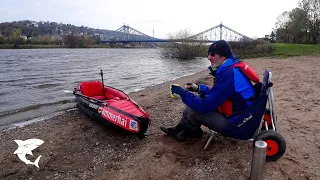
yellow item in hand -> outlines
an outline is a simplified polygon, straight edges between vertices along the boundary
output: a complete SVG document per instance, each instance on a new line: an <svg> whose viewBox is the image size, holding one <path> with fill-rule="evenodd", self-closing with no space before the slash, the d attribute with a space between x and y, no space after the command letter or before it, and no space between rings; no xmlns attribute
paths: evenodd
<svg viewBox="0 0 320 180"><path fill-rule="evenodd" d="M173 98L178 98L179 96L175 94L172 93L172 85L179 86L181 85L178 84L170 84L170 96Z"/></svg>

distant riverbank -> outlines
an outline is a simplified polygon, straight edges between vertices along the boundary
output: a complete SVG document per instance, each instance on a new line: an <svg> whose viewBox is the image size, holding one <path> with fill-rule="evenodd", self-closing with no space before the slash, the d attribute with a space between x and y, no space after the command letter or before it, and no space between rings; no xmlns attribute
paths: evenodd
<svg viewBox="0 0 320 180"><path fill-rule="evenodd" d="M69 48L69 46L67 45L21 45L15 46L12 44L0 44L0 49L30 49L45 48Z"/></svg>
<svg viewBox="0 0 320 180"><path fill-rule="evenodd" d="M68 45L21 45L15 46L12 44L0 44L0 49L38 49L55 48L72 48ZM138 47L134 46L130 47L126 47L117 45L109 46L111 45L93 45L89 47L71 47L74 48L155 48L153 47Z"/></svg>

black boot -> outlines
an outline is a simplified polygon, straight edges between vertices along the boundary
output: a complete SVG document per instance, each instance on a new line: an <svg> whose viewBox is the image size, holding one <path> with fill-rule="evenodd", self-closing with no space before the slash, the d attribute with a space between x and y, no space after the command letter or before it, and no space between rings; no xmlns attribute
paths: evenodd
<svg viewBox="0 0 320 180"><path fill-rule="evenodd" d="M198 128L194 130L187 130L186 135L190 137L197 138L201 138L203 134L203 132L201 128Z"/></svg>
<svg viewBox="0 0 320 180"><path fill-rule="evenodd" d="M175 127L168 128L164 127L161 126L160 129L169 136L174 138L180 141L184 141L186 137L186 129L183 125L179 124Z"/></svg>

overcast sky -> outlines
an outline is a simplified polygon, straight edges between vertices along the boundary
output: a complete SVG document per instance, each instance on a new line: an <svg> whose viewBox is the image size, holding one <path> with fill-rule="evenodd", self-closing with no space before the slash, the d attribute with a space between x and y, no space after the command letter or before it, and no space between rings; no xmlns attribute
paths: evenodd
<svg viewBox="0 0 320 180"><path fill-rule="evenodd" d="M0 0L0 22L8 22L22 20L44 21L68 23L78 26L84 25L89 27L112 30L116 30L124 24L126 24L144 33L152 36L154 27L154 36L160 38L166 38L169 33L173 33L183 29L187 29L195 34L201 32L217 25L221 22L226 26L240 33L250 37L262 37L266 34L269 34L274 26L277 18L282 12L289 11L298 6L299 0L201 0L111 0Z"/></svg>

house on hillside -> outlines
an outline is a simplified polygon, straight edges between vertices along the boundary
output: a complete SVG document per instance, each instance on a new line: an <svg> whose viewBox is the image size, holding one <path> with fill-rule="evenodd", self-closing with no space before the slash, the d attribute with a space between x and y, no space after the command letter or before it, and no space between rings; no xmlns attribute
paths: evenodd
<svg viewBox="0 0 320 180"><path fill-rule="evenodd" d="M35 21L31 21L30 23L26 23L26 27L27 26L39 27L39 24Z"/></svg>
<svg viewBox="0 0 320 180"><path fill-rule="evenodd" d="M24 40L27 40L28 39L27 36L21 36L23 35L19 36Z"/></svg>
<svg viewBox="0 0 320 180"><path fill-rule="evenodd" d="M35 27L39 27L38 23L34 21L32 21L32 26Z"/></svg>

